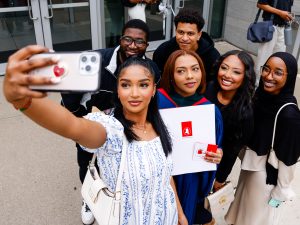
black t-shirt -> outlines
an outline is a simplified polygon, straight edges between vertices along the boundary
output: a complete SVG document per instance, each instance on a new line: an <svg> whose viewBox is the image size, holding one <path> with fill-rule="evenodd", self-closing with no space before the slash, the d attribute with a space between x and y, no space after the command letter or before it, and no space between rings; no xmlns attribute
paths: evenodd
<svg viewBox="0 0 300 225"><path fill-rule="evenodd" d="M267 4L280 10L287 11L291 12L291 8L294 0L278 0L276 6L274 6L274 0L258 0L258 2L256 3L263 4ZM280 17L278 15L274 14L273 24L281 26L286 24L285 20L284 20ZM270 20L272 13L271 13L264 11L262 16L264 20Z"/></svg>

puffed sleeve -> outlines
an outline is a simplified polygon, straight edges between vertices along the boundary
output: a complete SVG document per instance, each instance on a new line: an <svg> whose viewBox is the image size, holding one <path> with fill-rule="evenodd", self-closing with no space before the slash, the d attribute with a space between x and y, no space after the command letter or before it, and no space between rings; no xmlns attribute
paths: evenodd
<svg viewBox="0 0 300 225"><path fill-rule="evenodd" d="M94 121L101 123L104 126L106 130L106 140L105 142L100 148L96 149L90 149L83 146L81 146L83 150L93 153L96 151L99 151L99 153L106 154L110 155L113 154L121 152L122 142L124 133L123 131L124 129L121 123L114 117L106 114L102 112L93 112L85 116L85 118Z"/></svg>
<svg viewBox="0 0 300 225"><path fill-rule="evenodd" d="M271 193L271 197L278 200L282 201L286 201L292 199L295 195L295 194L291 187L291 183L294 177L295 170L296 168L296 164L290 166L286 166L283 162L279 161L277 184L273 189Z"/></svg>

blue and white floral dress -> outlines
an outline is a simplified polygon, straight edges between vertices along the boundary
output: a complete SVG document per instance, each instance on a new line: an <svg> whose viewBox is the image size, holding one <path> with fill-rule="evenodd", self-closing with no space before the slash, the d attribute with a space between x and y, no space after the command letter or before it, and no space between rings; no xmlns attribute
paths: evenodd
<svg viewBox="0 0 300 225"><path fill-rule="evenodd" d="M159 225L177 225L178 219L175 196L173 190L170 184L171 173L173 164L171 158L165 156L161 143L160 138L157 137L149 141L134 141L128 144L128 147L122 183L121 225L148 225L152 224ZM86 118L100 123L105 127L107 134L106 141L101 148L96 149L99 169L102 177L111 191L115 190L116 183L121 159L122 143L124 133L122 124L112 116L105 115L104 113L99 112L87 114ZM96 151L83 147L84 150L91 152Z"/></svg>

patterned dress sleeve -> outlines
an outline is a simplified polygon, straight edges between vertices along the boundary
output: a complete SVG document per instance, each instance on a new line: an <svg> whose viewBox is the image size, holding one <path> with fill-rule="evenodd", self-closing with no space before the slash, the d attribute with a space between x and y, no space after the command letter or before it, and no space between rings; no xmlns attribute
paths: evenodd
<svg viewBox="0 0 300 225"><path fill-rule="evenodd" d="M95 113L90 113L84 117L87 119L101 123L105 128L106 130L106 140L105 142L100 148L96 149L90 149L83 146L81 146L83 150L93 153L97 151L101 152L101 154L106 154L110 155L115 154L121 152L122 143L123 137L124 132L123 131L124 129L122 125L115 117L104 114L106 113L100 112L93 112Z"/></svg>

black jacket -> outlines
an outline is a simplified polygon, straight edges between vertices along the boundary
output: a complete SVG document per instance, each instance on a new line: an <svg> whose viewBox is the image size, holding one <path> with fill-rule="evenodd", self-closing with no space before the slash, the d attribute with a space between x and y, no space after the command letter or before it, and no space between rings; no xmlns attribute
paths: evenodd
<svg viewBox="0 0 300 225"><path fill-rule="evenodd" d="M198 48L195 52L199 55L203 62L205 67L207 82L213 79L211 73L212 67L216 60L220 57L220 53L218 51L214 46L214 42L206 32L202 32L201 38L200 39L198 43ZM158 65L159 69L163 72L163 69L166 62L169 56L175 51L180 49L179 46L176 41L175 36L171 39L161 44L154 52L153 57L153 61Z"/></svg>

